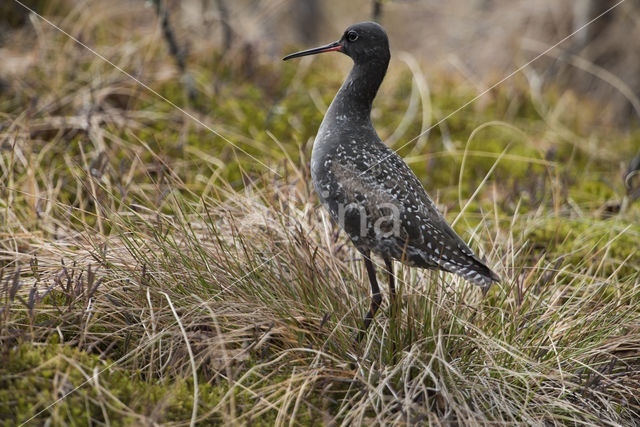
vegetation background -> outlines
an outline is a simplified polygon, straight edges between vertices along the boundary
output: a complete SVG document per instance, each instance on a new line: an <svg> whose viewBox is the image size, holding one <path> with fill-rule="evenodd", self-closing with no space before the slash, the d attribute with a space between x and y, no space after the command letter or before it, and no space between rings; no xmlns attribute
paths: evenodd
<svg viewBox="0 0 640 427"><path fill-rule="evenodd" d="M0 422L7 425L216 424L298 425L377 424L637 424L640 417L640 206L639 59L640 8L636 1L465 0L448 1L140 0L4 0L0 8ZM456 230L505 280L486 295L455 276L397 266L403 309L395 318L383 308L362 344L352 342L369 299L366 275L356 252L318 204L310 182L308 163L314 134L327 107L350 67L348 58L334 53L282 64L284 54L337 39L349 23L373 19L383 23L390 36L393 60L374 107L374 122L382 138L406 159Z"/></svg>

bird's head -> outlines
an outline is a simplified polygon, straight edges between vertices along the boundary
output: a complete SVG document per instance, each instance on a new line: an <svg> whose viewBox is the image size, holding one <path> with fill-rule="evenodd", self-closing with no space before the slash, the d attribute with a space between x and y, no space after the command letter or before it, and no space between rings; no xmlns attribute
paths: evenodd
<svg viewBox="0 0 640 427"><path fill-rule="evenodd" d="M351 57L356 64L364 64L368 62L384 60L388 62L390 56L388 38L386 32L379 24L372 22L362 22L348 27L342 36L338 41L322 46L288 55L283 60L321 53L335 51L339 51Z"/></svg>

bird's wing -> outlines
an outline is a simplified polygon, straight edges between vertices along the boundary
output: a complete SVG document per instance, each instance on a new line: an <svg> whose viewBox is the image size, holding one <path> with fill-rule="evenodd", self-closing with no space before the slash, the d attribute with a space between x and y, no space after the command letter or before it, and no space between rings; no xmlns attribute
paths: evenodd
<svg viewBox="0 0 640 427"><path fill-rule="evenodd" d="M439 268L459 274L468 280L482 286L486 286L500 279L473 252L444 219L418 179L402 158L382 143L379 147L360 152L351 158L335 163L333 170L347 195L347 199L364 209L371 225L393 215L396 221L390 220L386 230L392 231L389 238L401 252L401 256L394 256L399 259L403 256L409 256L411 264L431 268ZM389 227L398 226L395 230Z"/></svg>

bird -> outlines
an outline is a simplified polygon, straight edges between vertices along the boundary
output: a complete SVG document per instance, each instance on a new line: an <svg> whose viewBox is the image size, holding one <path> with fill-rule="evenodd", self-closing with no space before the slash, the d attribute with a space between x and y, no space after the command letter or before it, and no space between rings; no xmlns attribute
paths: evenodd
<svg viewBox="0 0 640 427"><path fill-rule="evenodd" d="M391 307L395 307L396 290L393 259L412 267L451 272L482 288L485 294L493 283L502 280L473 251L445 220L415 174L399 155L382 141L374 128L371 118L372 104L386 73L391 57L388 37L382 26L373 22L363 22L349 26L337 42L287 55L283 60L329 52L340 52L352 58L353 67L331 103L320 125L313 144L310 164L313 187L319 199L331 217L346 233L363 258L371 287L371 302L357 340L362 339L382 302L382 296L376 277L376 271L371 258L372 253L382 257L388 276Z"/></svg>

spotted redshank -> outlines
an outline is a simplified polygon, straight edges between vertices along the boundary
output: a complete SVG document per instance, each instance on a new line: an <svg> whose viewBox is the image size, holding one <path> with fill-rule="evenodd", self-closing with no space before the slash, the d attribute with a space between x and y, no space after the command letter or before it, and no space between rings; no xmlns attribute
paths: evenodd
<svg viewBox="0 0 640 427"><path fill-rule="evenodd" d="M399 155L382 142L373 126L370 115L373 101L386 73L390 58L390 52L387 34L381 26L371 21L350 26L339 40L324 46L288 55L284 60L331 51L343 52L354 61L353 67L331 104L323 119L314 142L311 159L311 173L315 191L333 219L337 221L363 256L372 291L372 301L359 337L363 337L382 301L374 266L370 258L371 252L381 256L388 270L390 298L393 307L395 298L395 283L392 260L398 260L406 265L429 269L438 269L454 273L486 290L500 279L468 246L456 233L442 216L416 176Z"/></svg>

